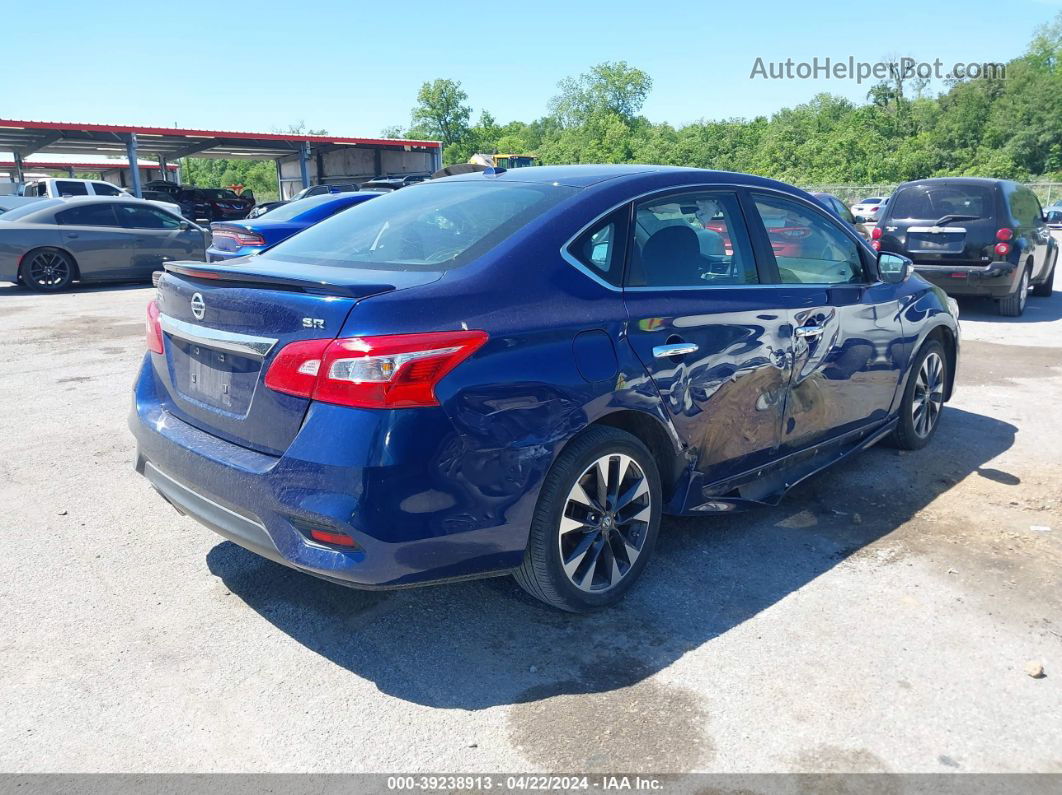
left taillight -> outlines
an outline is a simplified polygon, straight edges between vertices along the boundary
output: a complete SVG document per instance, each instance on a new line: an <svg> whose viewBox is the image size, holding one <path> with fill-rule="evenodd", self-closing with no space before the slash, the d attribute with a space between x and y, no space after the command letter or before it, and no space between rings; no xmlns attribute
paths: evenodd
<svg viewBox="0 0 1062 795"><path fill-rule="evenodd" d="M324 340L307 340L290 343L278 353L266 374L265 385L273 390L323 402L362 408L407 408L439 405L434 389L444 377L486 343L489 334L482 331L450 331Z"/></svg>
<svg viewBox="0 0 1062 795"><path fill-rule="evenodd" d="M243 231L232 229L220 229L212 232L213 238L228 238L233 239L239 246L262 246L266 245L266 241L264 237L257 233L250 231Z"/></svg>
<svg viewBox="0 0 1062 795"><path fill-rule="evenodd" d="M159 354L163 354L163 339L160 318L160 311L156 300L152 299L147 305L146 326L146 342L148 350Z"/></svg>

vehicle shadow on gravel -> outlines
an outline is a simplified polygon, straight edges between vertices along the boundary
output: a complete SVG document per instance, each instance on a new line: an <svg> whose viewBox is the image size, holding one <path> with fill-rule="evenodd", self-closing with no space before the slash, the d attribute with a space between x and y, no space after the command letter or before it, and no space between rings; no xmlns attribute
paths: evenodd
<svg viewBox="0 0 1062 795"><path fill-rule="evenodd" d="M395 592L363 592L332 585L265 560L226 541L213 548L206 557L210 570L261 616L312 651L366 679L391 696L432 707L474 710L571 694L598 693L631 687L781 600L873 542L891 533L934 499L971 473L982 471L998 482L1008 482L1008 474L984 466L1013 444L1016 427L989 417L948 407L935 441L923 451L905 454L880 446L799 486L778 506L717 518L665 519L654 558L641 582L618 607L585 617L554 611L525 595L510 577Z"/></svg>

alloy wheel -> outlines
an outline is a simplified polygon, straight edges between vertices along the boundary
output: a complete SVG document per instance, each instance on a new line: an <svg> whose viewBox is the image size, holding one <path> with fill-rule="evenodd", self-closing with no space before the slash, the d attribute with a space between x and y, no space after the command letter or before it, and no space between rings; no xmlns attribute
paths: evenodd
<svg viewBox="0 0 1062 795"><path fill-rule="evenodd" d="M61 254L51 251L42 251L35 254L28 265L27 271L31 282L39 287L47 289L63 285L70 277L69 263Z"/></svg>
<svg viewBox="0 0 1062 795"><path fill-rule="evenodd" d="M610 590L628 575L644 546L652 513L651 493L648 478L633 457L615 452L601 457L588 466L576 480L567 497L560 523L559 544L560 557L567 579L580 590L599 593Z"/></svg>
<svg viewBox="0 0 1062 795"><path fill-rule="evenodd" d="M940 355L932 351L923 361L916 380L912 405L912 419L915 432L921 438L927 437L935 426L944 402L944 366Z"/></svg>

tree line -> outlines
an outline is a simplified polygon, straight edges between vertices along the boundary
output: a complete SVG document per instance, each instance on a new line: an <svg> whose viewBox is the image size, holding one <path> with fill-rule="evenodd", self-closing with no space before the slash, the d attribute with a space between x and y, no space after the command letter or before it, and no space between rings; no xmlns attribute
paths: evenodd
<svg viewBox="0 0 1062 795"><path fill-rule="evenodd" d="M1000 178L1062 180L1062 13L1038 28L1023 54L1007 63L1002 73L984 78L946 81L944 93L926 97L926 82L897 75L872 87L862 105L823 92L804 104L782 109L769 117L704 120L681 126L651 122L639 113L652 88L651 76L625 62L601 63L580 76L563 80L545 115L533 121L499 125L486 109L474 121L468 96L457 80L439 79L422 84L408 127L388 127L385 136L442 140L445 163L463 162L474 152L535 154L541 164L641 162L729 170L765 175L796 184L891 183L931 176L975 175Z"/></svg>
<svg viewBox="0 0 1062 795"><path fill-rule="evenodd" d="M782 109L768 117L703 120L680 126L651 122L640 113L654 83L647 73L622 61L598 64L584 74L562 80L542 117L501 124L484 108L473 122L473 109L459 81L438 78L421 86L407 126L394 125L382 131L383 136L438 140L444 143L444 163L464 162L476 152L534 154L541 164L640 162L728 170L764 175L800 185L894 183L931 176L971 175L1024 180L1062 181L1062 18L1062 13L1037 29L1023 54L1007 63L1003 76L947 81L942 94L925 96L926 82L897 76L871 87L863 104L823 92L804 104ZM253 189L260 200L276 197L276 179L273 161L185 159L184 181L211 186L242 184ZM298 122L285 131L327 134Z"/></svg>

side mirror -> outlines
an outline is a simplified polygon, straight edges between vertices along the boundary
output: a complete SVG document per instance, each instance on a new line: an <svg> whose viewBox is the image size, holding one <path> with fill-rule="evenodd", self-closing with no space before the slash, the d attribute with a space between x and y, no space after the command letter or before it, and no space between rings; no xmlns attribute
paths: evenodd
<svg viewBox="0 0 1062 795"><path fill-rule="evenodd" d="M877 259L879 274L884 282L892 284L899 284L906 280L913 271L913 262L908 258L897 254L886 252L880 252Z"/></svg>
<svg viewBox="0 0 1062 795"><path fill-rule="evenodd" d="M185 220L180 222L180 229L183 231L189 231L194 227L189 221Z"/></svg>
<svg viewBox="0 0 1062 795"><path fill-rule="evenodd" d="M857 214L854 218L854 222L858 224L865 224L868 220L863 216Z"/></svg>

